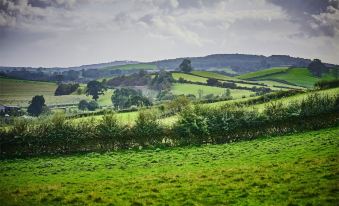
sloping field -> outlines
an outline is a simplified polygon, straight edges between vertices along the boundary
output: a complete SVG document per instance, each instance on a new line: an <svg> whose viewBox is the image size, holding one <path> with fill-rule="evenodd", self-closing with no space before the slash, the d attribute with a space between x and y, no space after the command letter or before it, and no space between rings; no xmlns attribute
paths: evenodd
<svg viewBox="0 0 339 206"><path fill-rule="evenodd" d="M322 79L333 79L332 75L327 75L327 76L323 78L319 78L312 75L307 68L290 68L292 69L288 69L285 73L274 74L256 78L258 80L272 80L289 82L289 83L300 86L309 88L313 87L314 83Z"/></svg>
<svg viewBox="0 0 339 206"><path fill-rule="evenodd" d="M33 96L38 95L43 95L45 99L47 106L54 105L74 104L78 104L81 99L91 100L91 96L82 95L78 95L74 92L73 94L69 95L58 96L54 96L54 93L57 87L56 83L23 80L3 78L0 78L0 104L3 105L24 106L28 106L30 100L31 101ZM105 92L105 94L99 97L98 102L100 106L112 105L111 98L113 92L114 91L110 89ZM86 85L81 85L82 89L84 89Z"/></svg>
<svg viewBox="0 0 339 206"><path fill-rule="evenodd" d="M244 74L237 76L237 78L242 79L249 79L256 78L272 74L283 72L287 70L289 68L287 67L272 67L274 68L265 69L254 72L252 72Z"/></svg>
<svg viewBox="0 0 339 206"><path fill-rule="evenodd" d="M206 83L207 79L208 78L205 78L189 74L183 73L174 73L176 72L172 73L172 77L176 80L179 80L181 78L185 80L195 82L199 82Z"/></svg>
<svg viewBox="0 0 339 206"><path fill-rule="evenodd" d="M187 84L175 83L172 87L171 92L176 95L186 94L184 95L191 94L192 94L198 97L199 91L200 90L204 91L203 92L203 96L210 94L219 95L225 93L226 89L226 88L215 87L202 85L191 84ZM254 92L247 90L231 89L231 96L234 98L242 98L242 96L249 96L249 95L254 93Z"/></svg>
<svg viewBox="0 0 339 206"><path fill-rule="evenodd" d="M236 78L224 75L213 72L205 71L194 71L191 73L202 77L211 78L213 78L223 80L233 80L237 81L238 80L239 82L239 79L236 79Z"/></svg>
<svg viewBox="0 0 339 206"><path fill-rule="evenodd" d="M335 205L338 201L338 175L339 153L338 149L339 141L339 127L323 130L278 137L270 137L230 144L150 150L110 152L102 154L94 153L79 155L4 160L0 160L0 205L150 205L154 204L159 205Z"/></svg>
<svg viewBox="0 0 339 206"><path fill-rule="evenodd" d="M55 89L58 87L55 83L34 81L20 80L14 79L0 78L0 104L6 105L23 106L28 106L28 102L31 101L32 97L36 95L44 95L45 100L47 105L68 104L76 104L82 99L89 99L84 95L76 95L54 96Z"/></svg>

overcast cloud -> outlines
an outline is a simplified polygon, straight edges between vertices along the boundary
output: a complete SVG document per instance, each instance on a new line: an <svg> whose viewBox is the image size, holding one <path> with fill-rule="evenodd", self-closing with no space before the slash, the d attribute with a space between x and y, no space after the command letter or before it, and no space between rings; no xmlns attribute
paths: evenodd
<svg viewBox="0 0 339 206"><path fill-rule="evenodd" d="M326 62L339 64L339 0L0 0L0 65L9 66L72 66L86 64L107 62L117 60L126 60L149 61L186 56L201 56L217 53L238 53L270 55L275 54L287 54L293 56L309 58L319 58Z"/></svg>

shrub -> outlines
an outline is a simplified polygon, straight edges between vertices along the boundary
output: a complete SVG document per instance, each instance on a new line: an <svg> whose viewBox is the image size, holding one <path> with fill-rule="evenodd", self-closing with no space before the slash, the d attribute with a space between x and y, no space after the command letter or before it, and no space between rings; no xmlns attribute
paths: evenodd
<svg viewBox="0 0 339 206"><path fill-rule="evenodd" d="M325 89L339 87L339 79L335 79L337 80L322 80L315 83L314 87L318 88L319 89Z"/></svg>
<svg viewBox="0 0 339 206"><path fill-rule="evenodd" d="M79 88L79 84L59 84L55 92L55 96L68 95L74 92Z"/></svg>
<svg viewBox="0 0 339 206"><path fill-rule="evenodd" d="M85 100L81 100L78 105L78 108L81 110L86 110L88 106L88 102Z"/></svg>
<svg viewBox="0 0 339 206"><path fill-rule="evenodd" d="M179 115L179 119L177 123L175 124L174 128L176 135L176 137L180 144L188 145L189 144L199 144L197 145L204 143L206 139L209 135L208 122L206 115L206 108L197 105L193 107L186 107Z"/></svg>
<svg viewBox="0 0 339 206"><path fill-rule="evenodd" d="M91 111L95 111L98 107L99 109L99 106L97 102L93 100L89 102L88 101L87 109Z"/></svg>
<svg viewBox="0 0 339 206"><path fill-rule="evenodd" d="M155 145L160 144L163 138L163 129L162 127L157 120L156 112L152 110L144 110L139 112L139 114L135 124L132 130L135 142L142 146L151 145Z"/></svg>
<svg viewBox="0 0 339 206"><path fill-rule="evenodd" d="M124 145L125 142L127 137L125 136L124 135L125 128L120 124L116 117L115 113L108 113L104 115L102 119L97 126L98 135L100 139L100 144L102 148L108 148L106 149L113 148L117 148L118 145Z"/></svg>

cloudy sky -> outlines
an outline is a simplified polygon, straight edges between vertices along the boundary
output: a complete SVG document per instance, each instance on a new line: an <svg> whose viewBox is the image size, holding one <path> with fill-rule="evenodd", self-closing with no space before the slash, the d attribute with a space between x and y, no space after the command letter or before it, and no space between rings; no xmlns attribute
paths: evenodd
<svg viewBox="0 0 339 206"><path fill-rule="evenodd" d="M217 53L237 53L270 55L275 54L285 54L293 56L309 58L319 58L326 62L339 64L339 0L0 0L0 65L7 66L70 66L124 60L151 61L161 59L189 56L201 56Z"/></svg>

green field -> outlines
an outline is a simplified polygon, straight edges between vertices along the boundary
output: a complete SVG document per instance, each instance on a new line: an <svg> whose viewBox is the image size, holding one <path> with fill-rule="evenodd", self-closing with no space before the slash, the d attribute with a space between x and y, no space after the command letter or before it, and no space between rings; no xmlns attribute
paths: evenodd
<svg viewBox="0 0 339 206"><path fill-rule="evenodd" d="M304 87L309 88L313 87L314 83L322 79L328 79L326 80L333 79L332 75L327 75L322 78L319 78L312 75L307 68L291 68L284 72L285 73L274 74L256 78L258 80L280 80L288 82L292 84Z"/></svg>
<svg viewBox="0 0 339 206"><path fill-rule="evenodd" d="M137 64L131 64L116 66L106 67L101 69L115 70L117 69L124 70L135 70L133 69L139 70L143 69L144 70L153 70L158 69L156 65L152 64L141 63Z"/></svg>
<svg viewBox="0 0 339 206"><path fill-rule="evenodd" d="M185 94L183 95L191 94L196 95L194 96L198 97L198 91L201 90L203 91L203 96L210 94L218 95L222 95L226 90L225 88L216 87L201 85L191 84L187 84L175 83L172 87L171 91L172 91L173 94L178 95ZM234 98L242 98L242 96L250 96L248 95L255 93L248 90L245 90L231 89L231 96Z"/></svg>
<svg viewBox="0 0 339 206"><path fill-rule="evenodd" d="M172 73L172 77L176 80L179 80L181 78L188 81L194 82L198 82L205 83L207 82L207 78L205 78L189 74L183 73L174 73L176 72Z"/></svg>
<svg viewBox="0 0 339 206"><path fill-rule="evenodd" d="M95 153L80 155L45 157L25 159L0 160L0 205L149 205L153 204L160 205L335 205L339 202L338 193L339 135L339 127L323 130L279 137L270 137L230 144L150 150L113 152L101 154Z"/></svg>
<svg viewBox="0 0 339 206"><path fill-rule="evenodd" d="M239 79L236 79L236 78L224 75L213 72L207 71L194 71L191 73L202 77L211 78L213 78L221 80L238 80L239 82Z"/></svg>
<svg viewBox="0 0 339 206"><path fill-rule="evenodd" d="M82 99L89 99L89 97L82 95L75 95L54 96L54 93L57 87L56 83L34 81L20 80L14 79L0 78L0 104L6 105L23 106L28 106L29 101L31 101L33 96L38 95L43 95L46 101L46 105L76 104Z"/></svg>
<svg viewBox="0 0 339 206"><path fill-rule="evenodd" d="M237 76L237 78L242 79L249 79L256 78L272 74L283 72L287 70L289 68L287 67L272 67L274 68L265 69L254 72L252 72L244 74Z"/></svg>

